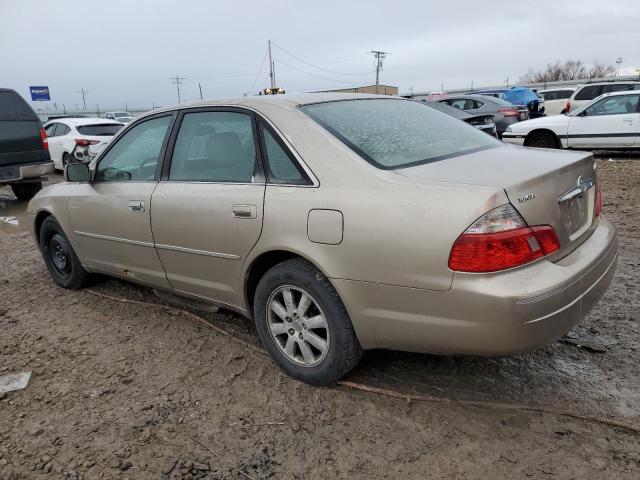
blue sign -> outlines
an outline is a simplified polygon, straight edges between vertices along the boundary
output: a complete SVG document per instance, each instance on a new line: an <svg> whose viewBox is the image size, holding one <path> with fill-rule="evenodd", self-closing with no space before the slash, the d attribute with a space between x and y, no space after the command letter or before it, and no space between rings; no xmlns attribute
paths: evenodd
<svg viewBox="0 0 640 480"><path fill-rule="evenodd" d="M49 87L47 86L30 86L30 90L31 96L32 101L49 101L51 100L50 96Z"/></svg>

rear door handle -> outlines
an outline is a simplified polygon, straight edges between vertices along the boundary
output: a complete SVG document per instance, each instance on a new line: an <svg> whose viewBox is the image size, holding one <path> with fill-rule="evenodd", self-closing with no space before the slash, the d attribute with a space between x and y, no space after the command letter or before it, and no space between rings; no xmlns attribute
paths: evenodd
<svg viewBox="0 0 640 480"><path fill-rule="evenodd" d="M257 217L257 208L255 205L243 204L236 204L232 206L232 211L233 217L237 218L241 218L254 219Z"/></svg>
<svg viewBox="0 0 640 480"><path fill-rule="evenodd" d="M144 202L142 201L129 201L128 206L128 210L131 212L139 213L143 213L145 211Z"/></svg>

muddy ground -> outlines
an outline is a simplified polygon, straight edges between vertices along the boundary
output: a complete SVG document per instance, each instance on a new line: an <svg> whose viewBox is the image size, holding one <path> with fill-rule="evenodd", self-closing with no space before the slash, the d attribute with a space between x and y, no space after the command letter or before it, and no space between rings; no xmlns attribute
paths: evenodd
<svg viewBox="0 0 640 480"><path fill-rule="evenodd" d="M55 287L24 228L23 207L6 188L0 188L0 375L30 370L34 373L26 389L5 394L0 400L0 479L18 478L243 479L405 478L464 479L524 478L583 479L640 479L640 433L598 422L558 414L499 408L481 408L453 402L408 401L344 387L312 388L287 378L258 350L252 323L227 312L199 314L232 335L223 336L185 314L104 299L85 291L74 292ZM448 399L506 402L512 405L532 405L640 427L640 378L638 372L640 349L640 158L604 155L597 165L604 189L604 210L619 228L621 260L611 289L586 319L568 335L573 343L592 343L593 351L560 341L533 353L504 359L453 358L379 351L369 352L348 380L401 392ZM91 287L95 292L166 304L149 290L114 280L100 279Z"/></svg>

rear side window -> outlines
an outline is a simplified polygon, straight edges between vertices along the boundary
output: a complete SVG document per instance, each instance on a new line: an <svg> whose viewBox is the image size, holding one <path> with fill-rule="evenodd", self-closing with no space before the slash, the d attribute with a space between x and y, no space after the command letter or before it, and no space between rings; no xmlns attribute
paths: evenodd
<svg viewBox="0 0 640 480"><path fill-rule="evenodd" d="M542 96L545 100L556 100L567 99L572 95L573 91L574 90L557 90L555 91L544 92L543 91Z"/></svg>
<svg viewBox="0 0 640 480"><path fill-rule="evenodd" d="M261 121L260 126L260 131L264 144L264 148L266 156L267 176L269 182L283 184L309 184L298 164L271 131Z"/></svg>
<svg viewBox="0 0 640 480"><path fill-rule="evenodd" d="M612 84L610 85L605 85L604 84L602 93L609 93L619 91L628 90L632 90L633 88L633 84Z"/></svg>
<svg viewBox="0 0 640 480"><path fill-rule="evenodd" d="M0 121L37 121L38 119L35 113L27 103L20 95L13 91L0 91Z"/></svg>
<svg viewBox="0 0 640 480"><path fill-rule="evenodd" d="M395 99L366 99L328 102L303 106L299 108L365 160L380 169L394 169L432 162L501 145L498 141L481 131L465 123L418 102Z"/></svg>
<svg viewBox="0 0 640 480"><path fill-rule="evenodd" d="M224 111L190 112L184 115L176 141L172 157L169 175L169 180L247 183L253 182L256 166L256 153L251 116L245 113Z"/></svg>
<svg viewBox="0 0 640 480"><path fill-rule="evenodd" d="M95 124L93 125L86 125L78 126L77 129L80 134L90 136L112 136L116 134L122 127L122 125L116 124Z"/></svg>
<svg viewBox="0 0 640 480"><path fill-rule="evenodd" d="M575 100L592 100L600 95L602 90L602 86L598 85L587 86L582 88L575 96Z"/></svg>

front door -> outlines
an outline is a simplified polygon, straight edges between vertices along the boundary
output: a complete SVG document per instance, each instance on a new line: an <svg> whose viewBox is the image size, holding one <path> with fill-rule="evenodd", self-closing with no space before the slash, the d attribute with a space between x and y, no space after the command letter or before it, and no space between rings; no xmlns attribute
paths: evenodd
<svg viewBox="0 0 640 480"><path fill-rule="evenodd" d="M568 130L568 147L573 148L609 148L634 146L640 122L640 114L638 110L638 103L640 95L636 93L627 95L617 95L603 98L585 109L584 111L570 119Z"/></svg>
<svg viewBox="0 0 640 480"><path fill-rule="evenodd" d="M158 184L156 170L166 144L172 115L161 115L146 120L132 128L118 139L100 159L92 182L74 185L68 201L69 214L75 238L87 266L98 271L152 285L170 287L154 246L150 219L151 197Z"/></svg>
<svg viewBox="0 0 640 480"><path fill-rule="evenodd" d="M251 112L230 108L188 110L182 115L170 164L165 170L163 177L152 197L151 221L156 247L170 283L176 290L235 306L242 305L242 283L240 276L243 262L261 235L265 184L257 154L254 120Z"/></svg>

